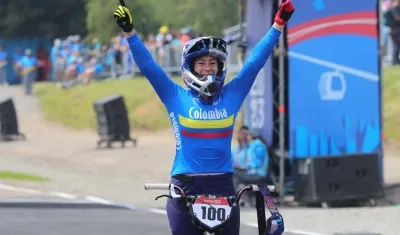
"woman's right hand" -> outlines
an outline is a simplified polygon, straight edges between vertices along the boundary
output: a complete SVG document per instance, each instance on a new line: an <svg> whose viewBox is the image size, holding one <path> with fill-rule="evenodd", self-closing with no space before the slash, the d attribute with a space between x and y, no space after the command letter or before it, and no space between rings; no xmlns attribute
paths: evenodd
<svg viewBox="0 0 400 235"><path fill-rule="evenodd" d="M120 1L122 4L118 6L118 7L114 13L114 18L116 22L126 34L133 31L133 25L132 14L131 14L129 9L123 3L123 1Z"/></svg>

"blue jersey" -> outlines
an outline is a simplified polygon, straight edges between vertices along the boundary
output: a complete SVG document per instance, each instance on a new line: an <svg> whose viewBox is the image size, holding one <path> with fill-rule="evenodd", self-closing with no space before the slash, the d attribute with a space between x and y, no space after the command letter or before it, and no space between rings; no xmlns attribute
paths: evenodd
<svg viewBox="0 0 400 235"><path fill-rule="evenodd" d="M211 104L206 104L202 102L188 90L175 83L163 70L154 60L144 45L136 34L127 39L134 59L140 71L149 81L168 111L176 139L176 154L172 168L171 175L184 174L215 173L233 173L231 153L231 143L235 120L242 104L256 78L258 73L266 63L281 33L276 28L271 28L269 31L254 48L252 53L237 76L226 84L218 100Z"/></svg>

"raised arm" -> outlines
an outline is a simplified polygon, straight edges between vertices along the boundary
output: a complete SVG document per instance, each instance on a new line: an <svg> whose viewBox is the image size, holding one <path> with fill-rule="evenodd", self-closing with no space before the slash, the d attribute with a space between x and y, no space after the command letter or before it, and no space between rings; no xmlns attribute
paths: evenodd
<svg viewBox="0 0 400 235"><path fill-rule="evenodd" d="M177 94L178 90L181 87L174 82L173 82L158 64L154 60L149 52L133 29L133 23L132 16L129 9L125 5L123 1L120 1L121 5L117 9L114 14L114 18L116 22L121 28L124 32L134 59L140 71L149 81L161 100L164 104L172 97Z"/></svg>
<svg viewBox="0 0 400 235"><path fill-rule="evenodd" d="M152 56L142 42L136 33L134 31L127 33L125 33L129 46L136 64L141 72L149 81L162 101L166 101L166 98L174 96L179 88L177 84L171 80L165 72L154 60Z"/></svg>
<svg viewBox="0 0 400 235"><path fill-rule="evenodd" d="M255 80L258 73L263 67L267 61L271 54L283 30L284 26L274 23L268 32L256 45L253 49L251 54L245 63L243 67L239 73L227 86L231 89L236 93L240 93L243 95L243 99L246 96Z"/></svg>
<svg viewBox="0 0 400 235"><path fill-rule="evenodd" d="M251 88L258 74L265 64L270 56L280 36L283 31L285 25L290 18L294 11L294 8L292 4L291 0L283 0L281 4L274 20L274 23L270 29L267 33L256 45L253 49L251 54L245 63L243 67L237 76L231 82L227 84L227 89L232 92L237 93L237 98L243 101L247 95Z"/></svg>

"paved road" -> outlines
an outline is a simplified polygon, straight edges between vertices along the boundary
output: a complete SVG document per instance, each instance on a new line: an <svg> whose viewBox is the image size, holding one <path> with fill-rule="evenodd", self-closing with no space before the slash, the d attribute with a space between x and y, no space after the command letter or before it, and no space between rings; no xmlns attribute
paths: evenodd
<svg viewBox="0 0 400 235"><path fill-rule="evenodd" d="M168 229L168 223L165 215L152 213L143 211L109 208L88 208L84 209L76 208L72 209L62 208L0 208L0 230L2 235L41 235L45 234L68 235L72 234L77 235L86 235L90 234L103 235L122 235L143 234L150 235L169 234ZM241 228L241 234L251 235L257 233L257 228L243 225ZM296 235L293 233L285 233L285 235Z"/></svg>

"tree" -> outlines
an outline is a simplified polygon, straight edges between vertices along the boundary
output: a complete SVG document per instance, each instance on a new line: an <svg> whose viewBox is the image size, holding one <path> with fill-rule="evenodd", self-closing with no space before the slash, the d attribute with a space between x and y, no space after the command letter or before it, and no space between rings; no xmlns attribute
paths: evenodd
<svg viewBox="0 0 400 235"><path fill-rule="evenodd" d="M113 13L116 9L118 5L118 1L102 0L86 0L86 7L87 15L86 19L87 27L89 33L88 37L97 37L104 42L108 42L110 38L118 33L120 29L115 22L113 18ZM127 6L131 11L133 18L133 22L135 27L139 32L141 34L147 35L147 34L156 30L158 26L158 22L154 20L153 10L152 5L145 1L138 1L126 1Z"/></svg>
<svg viewBox="0 0 400 235"><path fill-rule="evenodd" d="M201 1L187 1L181 5L182 17L184 22L192 22L193 28L198 31L204 34L211 35L219 36L222 34L222 30L226 28L238 24L238 12L237 14L238 5L237 0L203 0Z"/></svg>
<svg viewBox="0 0 400 235"><path fill-rule="evenodd" d="M8 0L2 0L0 6L0 14L3 18L0 22L0 27L1 37L5 39L9 38L32 37L42 37L51 38L67 36L73 34L86 35L86 26L84 21L85 15L84 0L70 0L66 1L52 0L41 0L43 1L31 0L16 1Z"/></svg>
<svg viewBox="0 0 400 235"><path fill-rule="evenodd" d="M0 9L0 14L3 18L0 22L0 36L5 39L7 38L26 37L43 37L52 38L78 34L82 36L97 37L104 42L108 42L110 38L120 31L113 18L113 13L118 5L118 0L69 0L65 1L53 0L23 0L19 1L7 0L1 0ZM238 0L206 0L198 1L176 0L125 0L128 7L132 11L134 25L140 34L146 35L157 32L160 26L164 24L176 29L182 28L191 25L195 30L204 34L219 36L224 28L229 27L238 23L238 13L237 15Z"/></svg>
<svg viewBox="0 0 400 235"><path fill-rule="evenodd" d="M222 30L226 28L238 24L238 0L207 0L197 1L175 0L148 0L153 6L155 18L160 22L168 22L168 25L174 28L181 28L190 25L196 30L204 34L219 36L222 34Z"/></svg>

